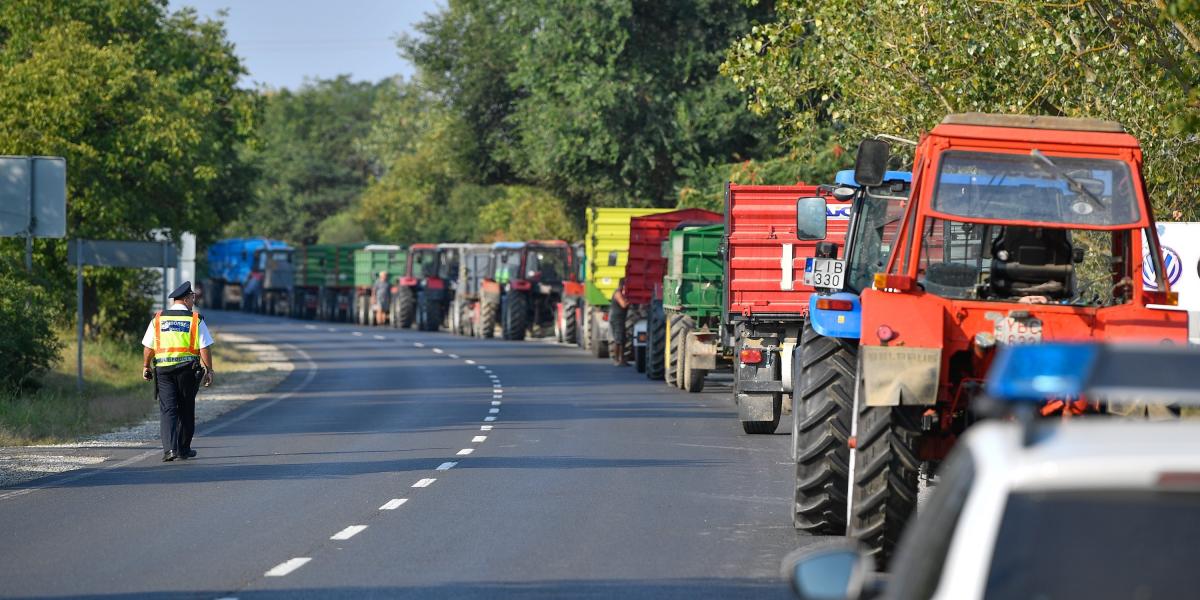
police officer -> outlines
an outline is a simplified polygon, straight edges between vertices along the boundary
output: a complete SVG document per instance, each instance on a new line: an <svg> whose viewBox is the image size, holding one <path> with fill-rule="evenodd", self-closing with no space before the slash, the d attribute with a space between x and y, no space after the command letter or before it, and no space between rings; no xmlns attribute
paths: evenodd
<svg viewBox="0 0 1200 600"><path fill-rule="evenodd" d="M200 314L194 311L196 296L189 282L185 282L170 294L174 302L168 310L158 311L150 323L143 338L144 358L143 379L156 381L156 396L160 405L160 422L164 462L194 457L197 453L190 448L195 426L195 400L200 384L209 387L213 380L212 360L209 349L213 340Z"/></svg>

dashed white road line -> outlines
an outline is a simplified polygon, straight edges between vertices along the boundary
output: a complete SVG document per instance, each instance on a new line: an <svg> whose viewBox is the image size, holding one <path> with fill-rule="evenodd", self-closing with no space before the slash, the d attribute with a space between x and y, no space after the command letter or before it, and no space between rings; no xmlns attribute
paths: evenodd
<svg viewBox="0 0 1200 600"><path fill-rule="evenodd" d="M384 336L380 335L374 335L373 338L377 340L384 340L388 339Z"/></svg>
<svg viewBox="0 0 1200 600"><path fill-rule="evenodd" d="M488 371L488 369L486 367L482 365L478 365L477 368L479 368L481 370Z"/></svg>
<svg viewBox="0 0 1200 600"><path fill-rule="evenodd" d="M456 455L463 456L472 454L474 450L471 448L465 448L458 451Z"/></svg>
<svg viewBox="0 0 1200 600"><path fill-rule="evenodd" d="M394 510L398 508L407 502L407 499L392 499L380 507L379 510Z"/></svg>
<svg viewBox="0 0 1200 600"><path fill-rule="evenodd" d="M492 406L500 406L502 403L502 401L498 400L493 400L491 403Z"/></svg>
<svg viewBox="0 0 1200 600"><path fill-rule="evenodd" d="M330 537L331 540L347 540L351 538L367 528L367 525L352 525L354 526L349 526Z"/></svg>
<svg viewBox="0 0 1200 600"><path fill-rule="evenodd" d="M289 574L310 561L311 557L297 557L288 560L274 567L266 572L263 576L270 577L281 577Z"/></svg>
<svg viewBox="0 0 1200 600"><path fill-rule="evenodd" d="M439 354L443 354L444 352L442 349L438 348L433 348L433 352Z"/></svg>
<svg viewBox="0 0 1200 600"><path fill-rule="evenodd" d="M480 443L486 441L487 437L483 435L473 436L472 441L474 443ZM490 430L491 426L484 426Z"/></svg>
<svg viewBox="0 0 1200 600"><path fill-rule="evenodd" d="M457 355L452 353L448 355L449 358L456 359L461 358Z"/></svg>
<svg viewBox="0 0 1200 600"><path fill-rule="evenodd" d="M486 422L492 422L496 420L496 416L488 416L484 418L485 423Z"/></svg>
<svg viewBox="0 0 1200 600"><path fill-rule="evenodd" d="M472 365L476 364L475 360L467 359L465 361L465 364Z"/></svg>
<svg viewBox="0 0 1200 600"><path fill-rule="evenodd" d="M413 484L412 488L423 488L427 487L437 480L433 478L425 478L420 480Z"/></svg>
<svg viewBox="0 0 1200 600"><path fill-rule="evenodd" d="M312 330L316 330L317 328L317 326L309 324L310 325L304 325L305 329Z"/></svg>
<svg viewBox="0 0 1200 600"><path fill-rule="evenodd" d="M489 414L497 414L501 411L500 410L499 408L494 407L489 409Z"/></svg>
<svg viewBox="0 0 1200 600"><path fill-rule="evenodd" d="M503 398L503 394L502 393L498 393L493 395L493 399L501 399Z"/></svg>
<svg viewBox="0 0 1200 600"><path fill-rule="evenodd" d="M448 470L452 468L458 464L457 462L445 462L438 466L435 470L440 471L444 471Z"/></svg>
<svg viewBox="0 0 1200 600"><path fill-rule="evenodd" d="M356 331L352 332L353 337L354 336L362 336L363 334L363 333L359 331Z"/></svg>
<svg viewBox="0 0 1200 600"><path fill-rule="evenodd" d="M482 425L480 428L481 431L492 431L494 427L495 426L489 425Z"/></svg>
<svg viewBox="0 0 1200 600"><path fill-rule="evenodd" d="M418 342L414 342L413 345L415 347L419 348L423 348L426 346L422 343Z"/></svg>
<svg viewBox="0 0 1200 600"><path fill-rule="evenodd" d="M331 333L335 332L338 330L335 328L329 327L331 328L327 328L327 331Z"/></svg>

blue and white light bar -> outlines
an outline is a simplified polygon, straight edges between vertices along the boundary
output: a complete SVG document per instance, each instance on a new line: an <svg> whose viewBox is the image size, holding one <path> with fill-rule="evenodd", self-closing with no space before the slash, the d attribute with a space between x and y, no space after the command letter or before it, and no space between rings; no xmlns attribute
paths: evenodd
<svg viewBox="0 0 1200 600"><path fill-rule="evenodd" d="M883 179L884 183L893 182L902 182L911 183L912 179L912 172L904 171L886 171ZM859 187L855 179L853 170L841 170L836 173L835 180L835 184L852 187Z"/></svg>
<svg viewBox="0 0 1200 600"><path fill-rule="evenodd" d="M1179 346L1107 345L1081 343L1048 343L1002 347L988 375L985 391L994 400L1012 402L1039 402L1051 398L1086 396L1090 398L1124 402L1142 401L1158 404L1200 406L1200 379L1194 374L1200 363L1200 352Z"/></svg>

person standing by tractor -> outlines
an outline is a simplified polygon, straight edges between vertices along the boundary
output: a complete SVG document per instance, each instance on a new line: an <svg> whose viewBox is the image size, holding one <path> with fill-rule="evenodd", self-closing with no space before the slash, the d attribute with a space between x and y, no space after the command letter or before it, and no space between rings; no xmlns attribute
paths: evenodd
<svg viewBox="0 0 1200 600"><path fill-rule="evenodd" d="M375 316L374 321L376 325L382 325L386 324L388 311L390 304L391 288L388 279L388 273L382 270L372 288L372 309Z"/></svg>
<svg viewBox="0 0 1200 600"><path fill-rule="evenodd" d="M195 426L195 399L201 383L206 387L211 386L213 379L212 359L209 348L214 342L209 331L200 314L194 311L196 295L189 282L185 282L169 295L174 301L168 310L158 311L150 323L143 337L144 354L143 379L156 381L155 394L160 406L160 423L164 462L191 458L197 455L191 447Z"/></svg>

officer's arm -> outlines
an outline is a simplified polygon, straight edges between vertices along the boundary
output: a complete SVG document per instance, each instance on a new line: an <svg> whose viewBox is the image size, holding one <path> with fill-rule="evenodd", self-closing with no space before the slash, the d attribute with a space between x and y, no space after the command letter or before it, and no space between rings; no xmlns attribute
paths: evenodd
<svg viewBox="0 0 1200 600"><path fill-rule="evenodd" d="M211 372L213 371L211 353L208 347L200 349L200 356L201 362L204 367L207 371Z"/></svg>
<svg viewBox="0 0 1200 600"><path fill-rule="evenodd" d="M148 379L146 376L149 371L151 367L152 361L154 354L154 349L144 346L143 359L143 377Z"/></svg>

